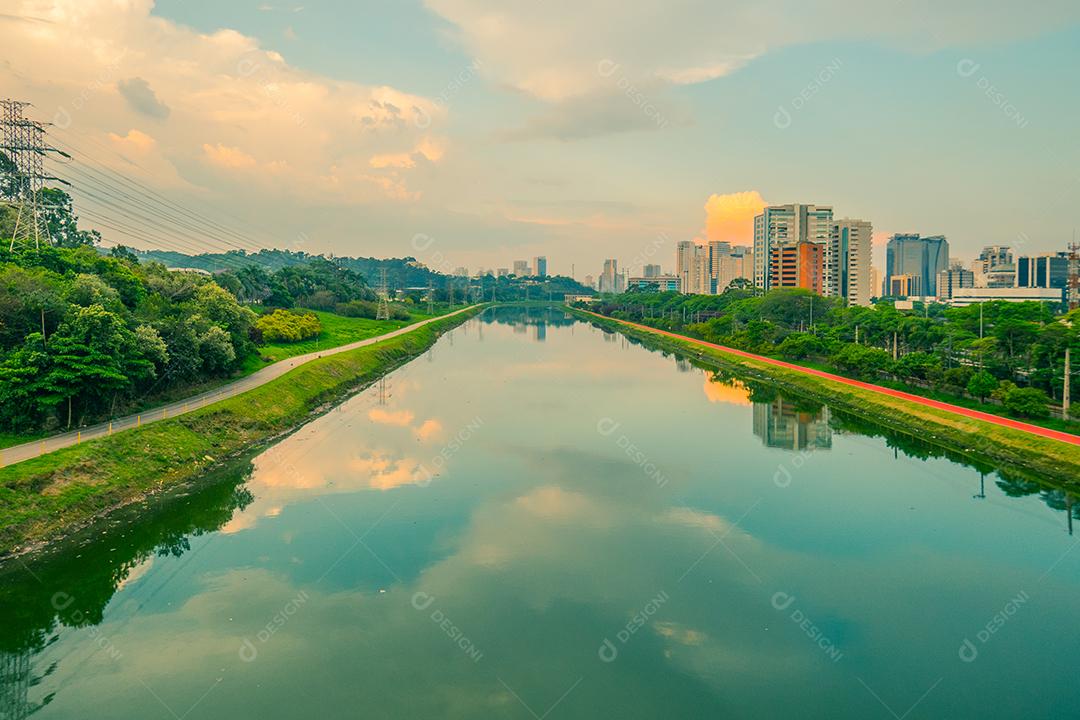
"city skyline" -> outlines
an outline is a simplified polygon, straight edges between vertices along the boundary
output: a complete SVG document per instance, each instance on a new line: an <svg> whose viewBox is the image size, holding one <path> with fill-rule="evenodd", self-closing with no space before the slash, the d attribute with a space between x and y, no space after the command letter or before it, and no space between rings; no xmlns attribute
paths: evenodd
<svg viewBox="0 0 1080 720"><path fill-rule="evenodd" d="M402 2L390 7L336 2L314 7L241 6L201 0L117 3L21 0L0 17L7 35L0 94L34 102L34 118L54 122L57 139L73 149L72 172L97 162L122 170L178 203L214 218L235 217L258 245L341 255L426 258L412 240L422 234L451 267L504 266L506 257L552 256L552 275L601 266L604 258L634 259L653 246L692 238L747 244L759 207L798 200L830 203L875 224L874 265L883 266L884 239L904 231L948 236L956 254L973 257L984 245L1022 245L1027 253L1057 251L1080 224L1070 203L1077 155L1070 124L1080 101L1055 89L1070 84L1069 68L1080 64L1080 10L1068 5L1031 9L1002 5L973 27L965 10L891 6L871 19L855 5L821 11L811 23L764 25L706 3L665 11L672 29L657 35L648 2L623 11L628 33L610 33L599 9L579 10L592 42L561 36L560 7L505 2L492 17L508 29L528 27L534 42L509 45L483 33L485 15L473 0ZM76 183L72 191L85 223L102 228L107 242L140 245L95 222L103 207ZM712 42L685 42L715 24L726 30ZM649 47L623 41L637 32L653 33ZM929 106L934 112L912 115L895 108ZM96 52L83 49L79 38L96 37ZM567 51L553 63L549 46Z"/></svg>

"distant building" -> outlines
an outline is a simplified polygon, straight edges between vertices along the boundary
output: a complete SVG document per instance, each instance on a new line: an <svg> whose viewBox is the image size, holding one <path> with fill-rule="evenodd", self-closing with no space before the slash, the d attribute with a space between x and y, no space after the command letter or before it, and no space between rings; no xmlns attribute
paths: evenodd
<svg viewBox="0 0 1080 720"><path fill-rule="evenodd" d="M976 287L999 288L1009 288L1016 287L1016 266L1012 262L996 265L985 271L982 276L982 283L978 282L978 277L976 277Z"/></svg>
<svg viewBox="0 0 1080 720"><path fill-rule="evenodd" d="M502 277L507 276L511 273L508 268L498 268L497 273L497 277Z"/></svg>
<svg viewBox="0 0 1080 720"><path fill-rule="evenodd" d="M662 274L661 266L658 264L644 264L643 275L646 278L660 277Z"/></svg>
<svg viewBox="0 0 1080 720"><path fill-rule="evenodd" d="M454 275L460 277L468 277L468 269L462 266L458 267L454 270Z"/></svg>
<svg viewBox="0 0 1080 720"><path fill-rule="evenodd" d="M722 293L737 279L746 279L752 282L753 276L753 252L748 246L733 246L729 254L720 256L715 265L713 281L716 293Z"/></svg>
<svg viewBox="0 0 1080 720"><path fill-rule="evenodd" d="M764 289L771 287L773 248L795 245L803 241L828 246L833 218L832 207L803 204L789 204L767 207L754 220L754 284ZM826 267L823 254L823 269Z"/></svg>
<svg viewBox="0 0 1080 720"><path fill-rule="evenodd" d="M523 260L515 260L513 263L513 274L518 277L525 277L531 275L527 261Z"/></svg>
<svg viewBox="0 0 1080 720"><path fill-rule="evenodd" d="M653 275L655 276L630 277L628 281L629 288L657 292L680 292L681 286L679 278L673 275Z"/></svg>
<svg viewBox="0 0 1080 720"><path fill-rule="evenodd" d="M1020 288L1064 288L1068 285L1069 271L1069 258L1068 253L1062 252L1054 254L1045 254L1034 256L1021 256L1016 259L1015 270L1015 287Z"/></svg>
<svg viewBox="0 0 1080 720"><path fill-rule="evenodd" d="M829 251L826 255L824 277L826 284L824 295L844 298L852 305L870 306L875 286L872 274L872 225L869 221L845 218L834 222L830 227Z"/></svg>
<svg viewBox="0 0 1080 720"><path fill-rule="evenodd" d="M617 285L618 272L616 259L608 259L604 261L604 269L599 279L598 290L602 293L614 293L619 292Z"/></svg>
<svg viewBox="0 0 1080 720"><path fill-rule="evenodd" d="M816 242L802 241L795 244L786 244L774 246L770 251L768 288L804 288L823 295L825 279L824 272L825 244Z"/></svg>
<svg viewBox="0 0 1080 720"><path fill-rule="evenodd" d="M936 296L937 290L936 285L938 273L948 268L949 256L949 246L944 236L935 236L923 237L918 234L894 234L888 242L886 257L886 281L891 291L894 277L909 276L917 280L918 292L909 292L908 295Z"/></svg>
<svg viewBox="0 0 1080 720"><path fill-rule="evenodd" d="M692 269L693 261L696 251L696 244L691 241L681 241L677 244L676 253L676 269L675 274L679 277L681 285L684 289L684 292L688 292L691 285L690 276Z"/></svg>
<svg viewBox="0 0 1080 720"><path fill-rule="evenodd" d="M547 260L545 256L538 256L533 258L533 267L532 265L533 275L540 277L547 277Z"/></svg>
<svg viewBox="0 0 1080 720"><path fill-rule="evenodd" d="M589 288L596 289L596 283L594 277L591 275L585 275L583 284Z"/></svg>
<svg viewBox="0 0 1080 720"><path fill-rule="evenodd" d="M921 277L914 275L889 275L885 295L896 297L918 297L923 295L922 285L922 281Z"/></svg>
<svg viewBox="0 0 1080 720"><path fill-rule="evenodd" d="M871 267L871 283L872 291L877 297L888 293L883 292L882 283L882 273L879 267Z"/></svg>
<svg viewBox="0 0 1080 720"><path fill-rule="evenodd" d="M1006 266L1013 267L1013 254L1010 247L998 245L984 247L977 258L972 264L971 269L975 277L976 287L1002 287L1008 285L998 285L990 284L988 276L994 269Z"/></svg>
<svg viewBox="0 0 1080 720"><path fill-rule="evenodd" d="M990 301L1022 302L1033 301L1060 304L1065 303L1065 290L1061 288L1015 287L1013 288L962 288L954 289L950 304L956 306L965 306Z"/></svg>
<svg viewBox="0 0 1080 720"><path fill-rule="evenodd" d="M959 267L939 272L937 280L937 299L943 301L948 301L952 298L955 291L962 288L974 288L974 275L973 271Z"/></svg>

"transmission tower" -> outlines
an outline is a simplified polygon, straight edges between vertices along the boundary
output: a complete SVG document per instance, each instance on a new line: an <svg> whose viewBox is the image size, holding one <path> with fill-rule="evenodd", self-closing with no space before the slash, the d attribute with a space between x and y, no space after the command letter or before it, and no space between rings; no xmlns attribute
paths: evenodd
<svg viewBox="0 0 1080 720"><path fill-rule="evenodd" d="M45 123L25 119L23 112L31 103L7 99L0 101L0 125L2 132L0 147L6 154L11 165L6 169L10 172L1 189L4 199L19 206L9 251L13 250L16 243L27 243L33 241L35 248L40 248L41 240L50 241L48 228L42 213L41 191L45 179L57 179L44 176L43 165L47 152L60 152L46 144Z"/></svg>
<svg viewBox="0 0 1080 720"><path fill-rule="evenodd" d="M380 284L378 289L379 301L376 317L377 320L389 320L390 316L388 299L389 293L387 275L387 269L383 266L380 270Z"/></svg>
<svg viewBox="0 0 1080 720"><path fill-rule="evenodd" d="M427 301L428 315L434 315L434 289L432 280L429 277L427 296Z"/></svg>

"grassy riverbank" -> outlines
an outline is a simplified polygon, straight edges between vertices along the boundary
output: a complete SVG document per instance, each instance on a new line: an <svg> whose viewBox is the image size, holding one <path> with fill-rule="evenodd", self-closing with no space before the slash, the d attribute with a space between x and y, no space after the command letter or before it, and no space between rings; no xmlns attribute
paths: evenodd
<svg viewBox="0 0 1080 720"><path fill-rule="evenodd" d="M354 391L427 350L441 334L477 313L471 310L376 344L314 360L263 386L183 416L51 453L45 456L0 469L0 556L22 552L70 533L111 511L151 494L192 481L227 459L296 428Z"/></svg>
<svg viewBox="0 0 1080 720"><path fill-rule="evenodd" d="M989 460L1013 470L1031 473L1061 485L1077 486L1080 482L1080 447L1038 436L893 397L803 374L684 341L631 327L609 318L600 318L571 308L572 313L600 327L622 333L650 347L667 350L696 358L742 376L766 381L799 394L807 396L897 431L915 434L921 439L980 460Z"/></svg>

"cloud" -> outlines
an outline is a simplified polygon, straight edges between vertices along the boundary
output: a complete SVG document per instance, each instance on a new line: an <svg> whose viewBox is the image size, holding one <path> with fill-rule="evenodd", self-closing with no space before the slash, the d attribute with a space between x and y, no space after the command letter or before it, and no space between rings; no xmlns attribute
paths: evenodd
<svg viewBox="0 0 1080 720"><path fill-rule="evenodd" d="M445 110L432 100L384 85L361 85L301 70L251 37L229 28L205 33L153 15L153 0L13 0L12 14L40 17L33 29L5 36L5 57L12 59L4 94L31 99L40 120L53 120L58 139L88 149L109 139L98 128L138 128L150 118L170 121L154 127L155 151L201 194L232 193L240 192L223 169L250 171L249 192L264 204L285 198L297 205L341 206L374 205L389 198L410 203L420 197L420 189L411 186L421 168L371 168L367 159L403 147L425 147L422 140L445 119ZM129 171L131 167L117 164L114 169Z"/></svg>
<svg viewBox="0 0 1080 720"><path fill-rule="evenodd" d="M128 80L121 80L117 85L119 92L133 110L149 117L157 119L166 119L170 113L170 108L159 100L147 81L140 77L134 77Z"/></svg>
<svg viewBox="0 0 1080 720"><path fill-rule="evenodd" d="M810 6L803 0L680 0L639 0L630 4L608 0L585 3L574 0L501 0L426 0L429 8L455 26L455 38L478 61L491 79L551 103L610 91L618 76L638 86L657 80L678 84L698 83L727 75L770 50L801 44L840 39L870 39L899 46L926 49L1029 36L1042 30L1056 28L1080 17L1080 6L1070 0L1050 0L1035 7L1005 2L990 8L978 0L934 4L840 0ZM620 65L619 75L607 74L598 65L606 61Z"/></svg>
<svg viewBox="0 0 1080 720"><path fill-rule="evenodd" d="M726 194L711 194L704 207L706 212L706 222L705 233L708 240L726 241L738 244L751 244L753 240L753 219L767 204L758 191L744 191Z"/></svg>
<svg viewBox="0 0 1080 720"><path fill-rule="evenodd" d="M209 162L220 167L232 169L248 169L256 167L258 163L254 157L235 147L226 146L219 143L215 145L205 144L202 147L206 157Z"/></svg>
<svg viewBox="0 0 1080 720"><path fill-rule="evenodd" d="M664 85L655 81L635 84L624 78L614 80L611 89L595 95L571 98L553 102L520 126L500 133L500 139L515 141L522 140L551 139L570 141L618 133L656 130L690 123L690 113L685 104L673 98Z"/></svg>

